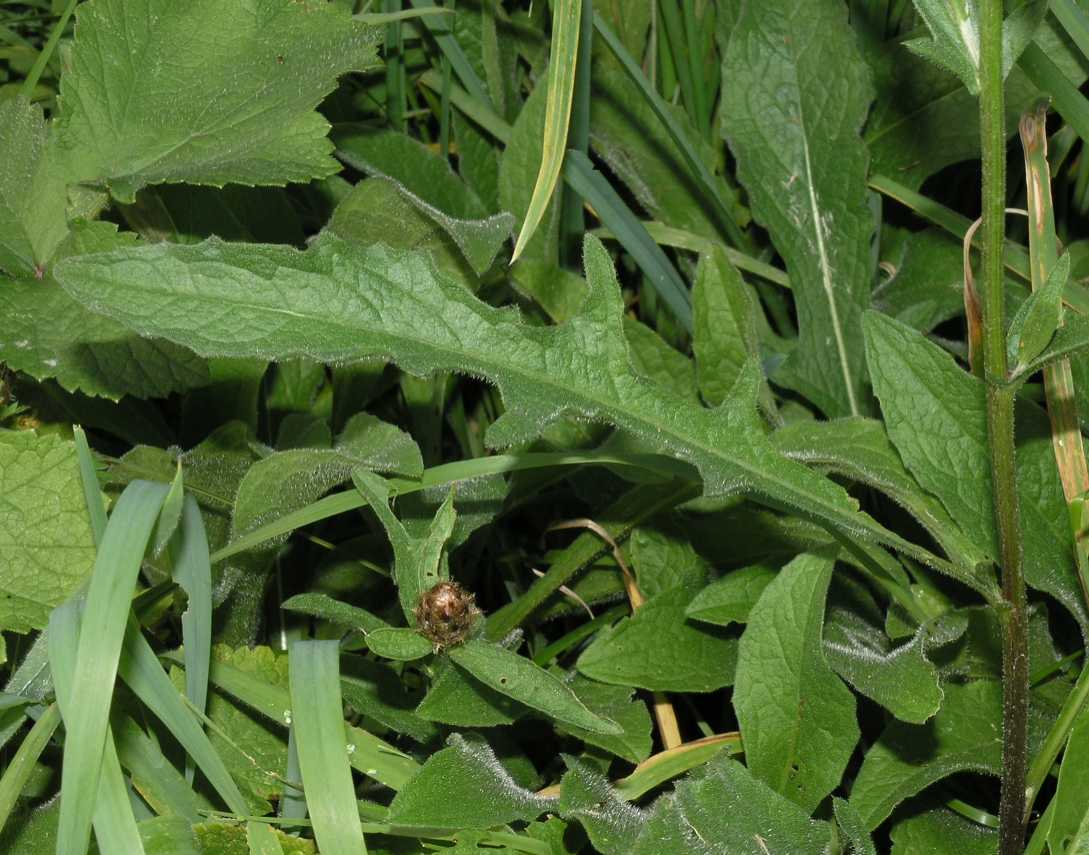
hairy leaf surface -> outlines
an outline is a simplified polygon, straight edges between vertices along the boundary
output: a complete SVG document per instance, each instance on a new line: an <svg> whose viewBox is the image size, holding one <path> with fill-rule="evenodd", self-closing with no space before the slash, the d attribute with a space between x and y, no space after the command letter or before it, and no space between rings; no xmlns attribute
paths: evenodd
<svg viewBox="0 0 1089 855"><path fill-rule="evenodd" d="M414 374L449 368L485 378L499 385L508 409L486 434L491 445L501 447L528 441L564 414L609 422L632 432L665 453L687 460L700 468L707 494L721 496L747 491L777 507L787 506L848 534L878 540L919 555L919 551L863 514L841 488L799 464L783 459L772 448L756 419L756 381L750 365L727 402L713 411L690 405L638 378L632 370L621 323L622 307L611 260L597 239L587 238L585 259L590 290L582 314L559 327L534 327L521 322L516 312L489 307L437 272L424 256L377 247L359 248L328 234L306 253L284 247L223 244L215 239L194 247L160 245L64 260L55 273L73 297L144 334L156 334L185 344L199 353L284 359L299 355L335 363L379 356L391 357ZM939 562L944 570L960 575L959 569Z"/></svg>

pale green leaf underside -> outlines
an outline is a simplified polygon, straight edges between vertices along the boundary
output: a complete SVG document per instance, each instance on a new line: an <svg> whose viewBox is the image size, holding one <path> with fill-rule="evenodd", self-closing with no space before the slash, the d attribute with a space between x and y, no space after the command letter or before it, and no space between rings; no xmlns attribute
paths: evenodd
<svg viewBox="0 0 1089 855"><path fill-rule="evenodd" d="M585 257L590 292L580 315L557 327L535 327L522 322L517 312L488 306L436 271L425 255L377 246L362 248L326 234L306 252L279 246L228 244L213 239L197 246L157 245L92 255L60 262L54 273L72 297L142 333L181 343L206 356L251 356L279 360L300 356L336 363L375 357L392 359L414 374L449 369L488 379L501 388L507 411L488 431L489 444L500 447L527 441L564 415L608 422L629 431L664 453L693 463L701 472L709 496L751 492L773 506L790 508L849 535L877 540L915 554L921 552L862 513L841 488L802 465L782 458L770 445L755 417L756 378L750 365L739 381L733 397L715 410L701 408L640 379L632 370L622 324L623 305L610 258L597 239L587 238ZM924 553L921 558L959 576L965 575L957 568Z"/></svg>
<svg viewBox="0 0 1089 855"><path fill-rule="evenodd" d="M374 63L375 30L355 21L336 5L303 0L192 0L183 4L167 0L92 0L79 8L74 44L61 86L60 138L71 180L108 185L116 197L129 203L142 185L166 182L265 185L307 180L337 172L325 119L313 110L342 74Z"/></svg>

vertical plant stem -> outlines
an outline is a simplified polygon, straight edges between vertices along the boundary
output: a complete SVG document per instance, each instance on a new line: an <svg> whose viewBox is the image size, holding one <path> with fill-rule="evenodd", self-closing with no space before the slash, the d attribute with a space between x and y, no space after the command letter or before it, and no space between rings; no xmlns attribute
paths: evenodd
<svg viewBox="0 0 1089 855"><path fill-rule="evenodd" d="M989 442L996 526L998 531L1005 607L1003 618L1003 755L999 855L1020 855L1024 845L1024 814L1027 755L1028 666L1025 585L1022 570L1022 542L1015 476L1014 393L1007 383L1007 362L1003 276L1005 185L1005 140L1002 60L1003 0L983 0L981 5L980 110L982 164L982 229L983 341Z"/></svg>

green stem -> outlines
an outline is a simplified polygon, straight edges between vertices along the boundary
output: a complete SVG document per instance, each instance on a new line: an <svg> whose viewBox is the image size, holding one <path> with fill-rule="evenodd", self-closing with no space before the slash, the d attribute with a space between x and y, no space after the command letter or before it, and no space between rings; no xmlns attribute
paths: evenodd
<svg viewBox="0 0 1089 855"><path fill-rule="evenodd" d="M982 0L981 7L980 46L980 117L982 164L982 231L983 341L989 441L996 527L998 531L1005 607L1003 615L1003 755L999 855L1019 855L1023 850L1025 829L1024 814L1027 755L1028 673L1026 600L1022 563L1022 543L1016 483L1014 430L1014 392L1007 384L1007 362L1003 270L1006 163L1002 61L1003 0Z"/></svg>
<svg viewBox="0 0 1089 855"><path fill-rule="evenodd" d="M22 86L21 95L28 101L32 99L33 92L53 53L79 0L69 0L59 19L53 28L46 43L43 47Z"/></svg>

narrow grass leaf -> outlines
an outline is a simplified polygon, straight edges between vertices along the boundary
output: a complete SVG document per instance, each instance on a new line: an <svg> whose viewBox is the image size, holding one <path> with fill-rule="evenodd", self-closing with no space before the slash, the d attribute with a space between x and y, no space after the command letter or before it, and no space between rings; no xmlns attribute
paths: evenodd
<svg viewBox="0 0 1089 855"><path fill-rule="evenodd" d="M186 495L178 535L171 541L170 549L174 578L187 596L187 607L181 618L183 648L185 660L186 696L196 712L203 714L206 708L211 649L212 619L211 569L208 542L203 520L196 499ZM193 769L187 765L186 776L192 783Z"/></svg>
<svg viewBox="0 0 1089 855"><path fill-rule="evenodd" d="M96 547L100 545L104 534L107 522L106 505L100 489L94 460L84 430L76 424L73 428L73 437L80 473L81 481L88 510L91 527Z"/></svg>
<svg viewBox="0 0 1089 855"><path fill-rule="evenodd" d="M571 187L589 203L603 223L636 261L647 276L651 285L687 331L691 332L692 325L691 297L679 274L662 250L646 231L641 222L601 173L595 170L591 161L585 154L571 149L568 153L565 174Z"/></svg>
<svg viewBox="0 0 1089 855"><path fill-rule="evenodd" d="M246 827L246 837L250 855L283 855L283 849L272 826L266 822L256 821L249 821Z"/></svg>
<svg viewBox="0 0 1089 855"><path fill-rule="evenodd" d="M24 788L30 779L38 759L48 743L61 720L58 704L51 704L44 711L24 738L9 762L0 780L0 830L5 825Z"/></svg>
<svg viewBox="0 0 1089 855"><path fill-rule="evenodd" d="M290 686L297 748L306 800L318 844L325 855L365 855L367 848L363 836L348 757L339 680L339 644L334 641L296 641L290 647Z"/></svg>
<svg viewBox="0 0 1089 855"><path fill-rule="evenodd" d="M156 557L160 556L164 550L177 529L181 519L184 495L183 471L180 459L176 464L174 477L171 482L169 491L163 503L153 536L152 555Z"/></svg>
<svg viewBox="0 0 1089 855"><path fill-rule="evenodd" d="M119 498L107 526L87 591L86 603L73 672L69 708L80 712L66 721L67 738L65 742L58 842L59 851L83 852L89 841L95 794L101 771L108 727L108 720L120 652L135 582L167 489L164 485L134 480Z"/></svg>
<svg viewBox="0 0 1089 855"><path fill-rule="evenodd" d="M283 728L290 727L293 715L289 693L245 671L223 662L213 662L210 678L212 685L231 695ZM394 790L398 790L419 766L414 760L383 740L359 728L346 727L346 742L356 746L350 760L353 767ZM181 656L171 653L168 658L181 665Z"/></svg>
<svg viewBox="0 0 1089 855"><path fill-rule="evenodd" d="M73 598L55 609L49 623L49 649L51 666L62 716L67 709L64 760L62 770L61 801L57 835L57 853L86 852L92 822L99 847L104 851L143 853L143 847L108 721L104 722L102 741L94 745L72 743L75 722L85 717L85 711L76 705L73 693L81 635L80 603ZM65 780L81 780L82 772L94 784L88 789L65 789ZM75 766L76 777L67 778L69 757ZM68 849L66 841L83 840ZM112 695L113 682L112 677L108 688ZM72 817L66 827L66 817ZM64 809L68 801L68 814Z"/></svg>
<svg viewBox="0 0 1089 855"><path fill-rule="evenodd" d="M554 6L550 60L548 74L548 94L544 127L542 161L529 206L516 242L512 257L512 263L518 259L539 224L550 201L563 164L575 83L582 0L557 0Z"/></svg>
<svg viewBox="0 0 1089 855"><path fill-rule="evenodd" d="M532 661L500 646L480 639L470 639L463 644L450 649L449 656L457 665L494 690L563 723L604 734L620 735L624 732L617 724L594 714L582 703L571 689L552 674L535 665Z"/></svg>
<svg viewBox="0 0 1089 855"><path fill-rule="evenodd" d="M202 729L197 719L184 702L133 618L129 623L124 639L120 660L120 675L127 685L158 718L187 752L234 814L246 815L249 807L218 753Z"/></svg>

